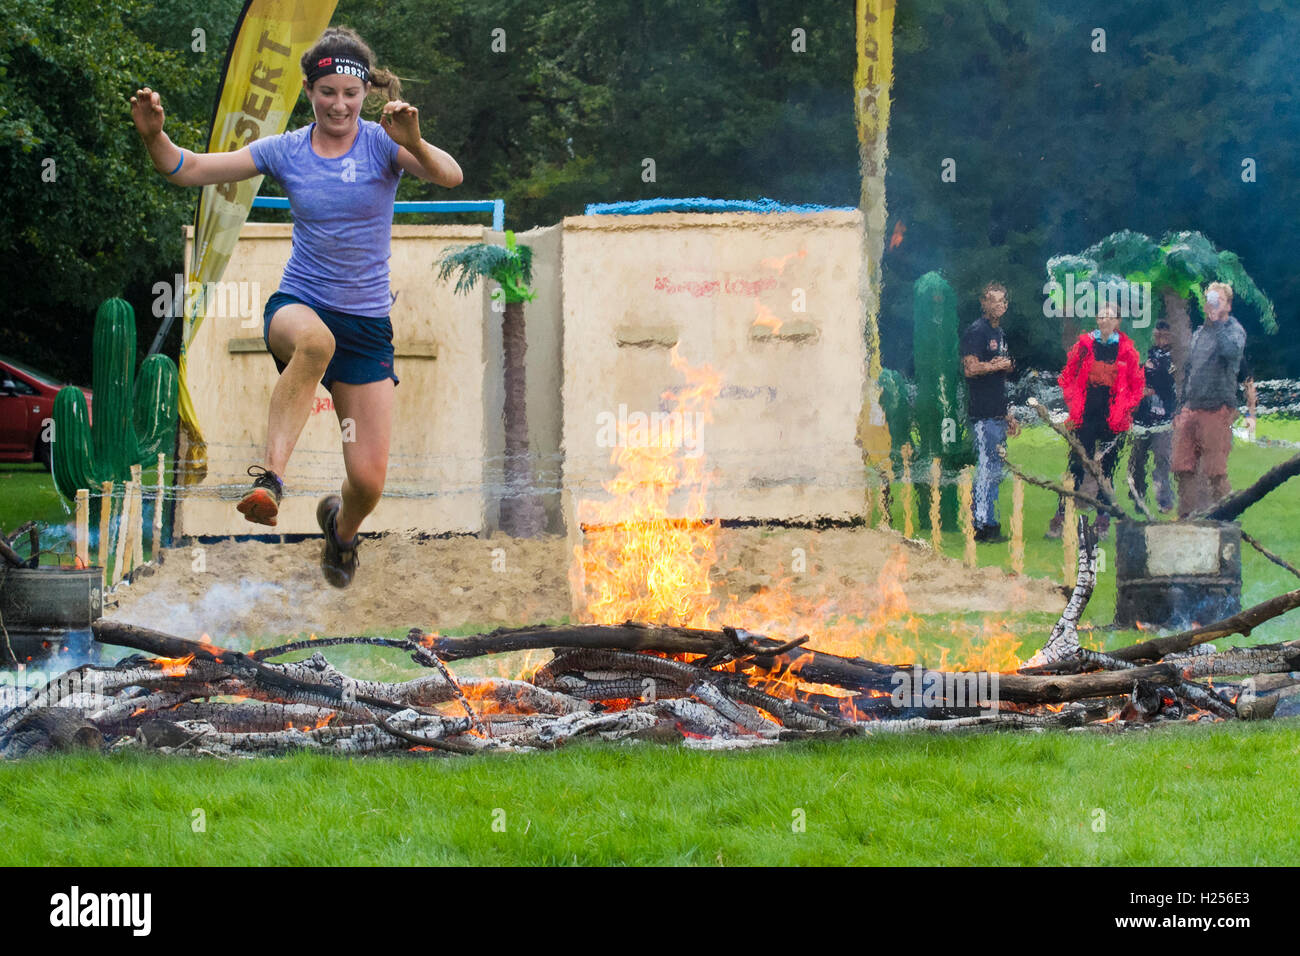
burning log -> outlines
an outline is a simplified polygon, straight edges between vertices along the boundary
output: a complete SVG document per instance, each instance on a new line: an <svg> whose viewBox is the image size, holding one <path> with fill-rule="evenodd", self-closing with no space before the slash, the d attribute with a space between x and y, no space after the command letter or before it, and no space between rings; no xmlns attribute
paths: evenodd
<svg viewBox="0 0 1300 956"><path fill-rule="evenodd" d="M1068 500L1079 501L1099 512L1105 511L1118 518L1127 518L1125 512L1117 506L1103 502L1081 491L1066 487L1062 484L1028 474L1019 468L1003 454L1003 463L1012 474L1024 481L1039 487L1052 491Z"/></svg>
<svg viewBox="0 0 1300 956"><path fill-rule="evenodd" d="M1010 729L1089 728L1195 717L1261 719L1280 709L1277 700L1300 690L1300 641L1202 654L1188 651L1211 637L1243 632L1300 604L1297 590L1205 628L1100 655L1077 647L1077 623L1094 585L1095 540L1086 518L1081 520L1080 571L1074 594L1047 644L1061 653L1057 661L1015 673L939 672L848 657L806 647L807 636L784 641L734 628L715 630L626 622L620 625L535 626L453 638L412 632L403 640L362 636L295 642L246 653L119 622L98 620L93 627L97 640L141 651L110 667L84 665L36 691L0 718L0 755L12 756L72 746L146 747L234 757L306 748L339 753L439 754L552 748L575 738L683 740L691 746L726 749L832 736L919 731L947 733ZM354 679L331 666L319 649L338 645L373 646L405 652L428 673L400 682ZM490 654L549 648L553 658L522 680L455 677L446 663ZM1233 691L1201 685L1198 678L1249 677ZM273 659L304 648L315 652L304 660L281 663ZM1257 703L1262 688L1273 700Z"/></svg>
<svg viewBox="0 0 1300 956"><path fill-rule="evenodd" d="M33 708L26 711L7 734L0 738L0 757L13 758L41 752L99 748L103 742L99 728L73 710L57 708Z"/></svg>
<svg viewBox="0 0 1300 956"><path fill-rule="evenodd" d="M1050 664L1078 656L1081 650L1078 638L1077 627L1096 584L1096 536L1086 516L1078 516L1078 547L1076 584L1069 600L1043 648L1031 659L1030 664Z"/></svg>
<svg viewBox="0 0 1300 956"><path fill-rule="evenodd" d="M1111 657L1126 661L1145 660L1158 660L1168 655L1180 652L1209 641L1237 634L1248 636L1254 628L1267 621L1300 606L1300 588L1277 596L1220 621L1173 635L1142 642L1109 652Z"/></svg>
<svg viewBox="0 0 1300 956"><path fill-rule="evenodd" d="M1028 403L1042 421L1058 434L1065 439L1071 449L1079 458L1083 466L1094 479L1103 495L1113 503L1117 501L1113 486L1107 478L1098 460L1088 455L1075 433L1063 424L1052 421L1050 413L1047 408L1034 398L1030 398ZM1127 515L1116 503L1103 508L1118 517L1125 518Z"/></svg>
<svg viewBox="0 0 1300 956"><path fill-rule="evenodd" d="M23 568L27 566L26 561L19 556L12 548L7 537L2 533L0 533L0 557L8 566L18 568Z"/></svg>

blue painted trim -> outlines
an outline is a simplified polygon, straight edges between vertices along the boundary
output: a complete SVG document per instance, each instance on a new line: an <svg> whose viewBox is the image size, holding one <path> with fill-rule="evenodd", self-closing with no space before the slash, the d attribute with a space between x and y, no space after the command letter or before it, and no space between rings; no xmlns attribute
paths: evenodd
<svg viewBox="0 0 1300 956"><path fill-rule="evenodd" d="M834 210L852 211L857 207L845 206L827 206L819 204L786 204L765 198L754 200L724 200L701 197L685 198L661 198L609 203L592 203L585 206L584 215L614 214L619 215L632 215L671 211L696 212L750 211L764 213L808 213Z"/></svg>

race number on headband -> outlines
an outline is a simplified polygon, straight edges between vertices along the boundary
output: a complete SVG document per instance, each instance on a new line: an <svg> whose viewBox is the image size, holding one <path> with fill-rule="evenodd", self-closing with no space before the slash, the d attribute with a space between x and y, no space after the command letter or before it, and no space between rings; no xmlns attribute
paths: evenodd
<svg viewBox="0 0 1300 956"><path fill-rule="evenodd" d="M307 78L309 85L313 85L319 78L329 75L342 75L358 77L364 84L369 81L370 70L361 62L351 58L338 56L320 58L309 72Z"/></svg>

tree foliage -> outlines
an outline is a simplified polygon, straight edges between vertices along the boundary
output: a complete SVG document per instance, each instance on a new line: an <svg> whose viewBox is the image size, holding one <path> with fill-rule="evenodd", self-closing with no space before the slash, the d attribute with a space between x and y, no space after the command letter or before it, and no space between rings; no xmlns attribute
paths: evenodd
<svg viewBox="0 0 1300 956"><path fill-rule="evenodd" d="M149 39L131 25L149 18L149 6L138 0L116 0L112 4L78 0L6 0L0 23L0 160L7 174L0 178L0 205L5 220L0 241L0 271L7 294L6 348L54 371L87 378L91 335L97 304L135 285L168 279L181 259L181 226L192 218L195 195L169 185L155 172L129 118L129 96L145 84L174 94L178 104L193 103L193 109L169 110L167 125L172 138L190 149L201 149L209 115L198 112L206 77L215 76L224 38L206 60L191 55L189 35L173 44L157 29ZM213 23L212 8L224 4L190 2L187 22ZM218 37L229 30L214 23Z"/></svg>
<svg viewBox="0 0 1300 956"><path fill-rule="evenodd" d="M1258 283L1242 284L1254 314L1244 317L1256 374L1300 374L1300 336L1264 340L1272 315L1263 300L1272 299L1287 322L1300 300L1291 224L1300 212L1293 147L1300 125L1293 80L1284 65L1300 37L1300 7L1276 0L1251 4L1110 0L1078 4L1054 0L1005 0L996 4L924 0L898 6L894 91L886 188L891 224L906 225L905 241L885 255L881 329L886 363L905 369L910 361L910 282L931 269L945 269L959 295L964 321L978 315L978 289L995 278L1009 286L1010 309L1004 323L1018 365L1057 366L1064 358L1056 320L1044 319L1044 262L1062 250L1085 249L1112 235L1114 272L1128 274L1124 256L1148 254L1141 242L1123 249L1126 238L1195 232L1214 237ZM1182 268L1185 289L1204 273L1228 277L1233 260L1209 261L1196 243L1173 253L1169 268ZM944 156L957 160L957 181L945 184L938 173ZM1104 30L1104 53L1098 49L1098 29ZM1253 160L1255 181L1249 181L1247 160Z"/></svg>
<svg viewBox="0 0 1300 956"><path fill-rule="evenodd" d="M1276 0L1224 5L1213 0L1100 0L1082 5L1066 0L917 0L898 5L886 188L891 234L902 240L884 256L881 329L885 364L909 372L912 365L912 282L939 269L952 281L962 325L976 317L982 284L996 278L1010 287L1007 334L1019 367L1057 365L1064 358L1055 323L1042 317L1044 263L1062 250L1085 249L1114 234L1202 233L1239 258L1217 260L1214 273L1248 272L1258 285L1238 287L1251 302L1272 299L1285 324L1300 305L1300 279L1289 229L1300 213L1292 144L1300 135L1290 64L1300 37L1300 6ZM548 0L340 0L333 22L353 25L404 82L404 97L419 108L423 135L458 158L467 180L454 192L404 176L398 198L504 198L511 228L549 225L593 202L691 196L856 206L860 191L853 111L853 6L843 0ZM203 149L226 44L242 0L5 0L0 25L0 153L9 175L0 183L13 351L56 372L87 377L89 332L96 303L123 294L137 307L143 339L150 335L149 289L181 267L180 228L192 220L198 192L171 186L154 172L130 122L126 99L139 84L163 91L169 135L188 148ZM1260 342L1265 313L1257 308L1246 324L1256 374L1300 373L1300 335ZM45 158L57 161L57 183L40 179ZM1187 274L1209 267L1188 247ZM956 161L956 182L939 177L946 157ZM289 128L312 119L303 98ZM194 29L205 30L206 51L193 50ZM484 221L468 215L402 221ZM1105 52L1096 52L1096 29L1105 29ZM1246 159L1254 162L1255 182L1243 178ZM1114 255L1144 255L1140 242Z"/></svg>

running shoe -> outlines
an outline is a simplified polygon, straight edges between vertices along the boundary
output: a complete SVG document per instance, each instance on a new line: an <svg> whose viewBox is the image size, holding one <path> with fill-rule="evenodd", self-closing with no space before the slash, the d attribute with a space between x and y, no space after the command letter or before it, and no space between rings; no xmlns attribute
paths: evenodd
<svg viewBox="0 0 1300 956"><path fill-rule="evenodd" d="M341 505L340 495L329 495L319 501L317 509L317 519L325 538L321 561L322 572L328 583L337 588L343 588L349 585L359 564L357 553L359 535L354 536L350 542L341 542L336 534L337 518Z"/></svg>
<svg viewBox="0 0 1300 956"><path fill-rule="evenodd" d="M278 475L266 468L257 465L248 467L248 474L254 477L253 487L237 505L237 509L250 522L271 526L277 525L278 508L283 492L283 481Z"/></svg>

